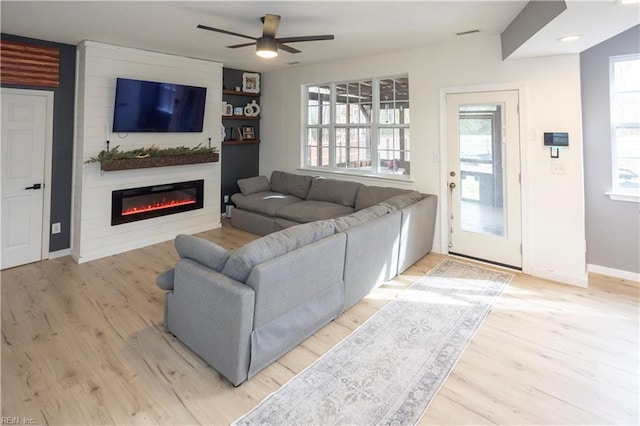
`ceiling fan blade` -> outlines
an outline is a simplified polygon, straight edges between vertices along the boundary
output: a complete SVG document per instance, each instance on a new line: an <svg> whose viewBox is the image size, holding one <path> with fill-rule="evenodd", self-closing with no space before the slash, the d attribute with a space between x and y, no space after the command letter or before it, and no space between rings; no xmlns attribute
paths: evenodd
<svg viewBox="0 0 640 426"><path fill-rule="evenodd" d="M301 51L296 49L289 46L284 45L279 43L278 48L289 53L295 54L296 53L301 53Z"/></svg>
<svg viewBox="0 0 640 426"><path fill-rule="evenodd" d="M207 26L203 25L198 25L197 28L221 33L230 35L237 36L254 40L258 40L256 39L258 38L250 36L237 33L225 30Z"/></svg>
<svg viewBox="0 0 640 426"><path fill-rule="evenodd" d="M267 14L260 20L263 22L263 37L274 38L278 30L281 17L279 15Z"/></svg>
<svg viewBox="0 0 640 426"><path fill-rule="evenodd" d="M311 41L330 40L334 40L334 35L313 35L309 36L305 36L289 37L279 38L275 39L280 43L285 43L302 42Z"/></svg>
<svg viewBox="0 0 640 426"><path fill-rule="evenodd" d="M227 46L225 47L234 49L238 48L250 46L253 46L257 43L253 42L251 43L246 43L233 45Z"/></svg>

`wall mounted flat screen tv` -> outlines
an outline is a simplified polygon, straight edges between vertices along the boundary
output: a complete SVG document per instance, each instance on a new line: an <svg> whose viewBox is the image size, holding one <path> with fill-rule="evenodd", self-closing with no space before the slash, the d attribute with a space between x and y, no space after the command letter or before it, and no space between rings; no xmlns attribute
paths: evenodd
<svg viewBox="0 0 640 426"><path fill-rule="evenodd" d="M113 132L123 133L136 132L202 132L203 128L206 94L206 88L193 86L118 78L116 85Z"/></svg>

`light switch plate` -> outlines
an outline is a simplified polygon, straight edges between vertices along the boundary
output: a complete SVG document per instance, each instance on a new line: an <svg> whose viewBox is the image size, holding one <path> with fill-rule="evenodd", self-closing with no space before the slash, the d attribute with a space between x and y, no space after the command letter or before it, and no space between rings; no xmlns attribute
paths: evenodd
<svg viewBox="0 0 640 426"><path fill-rule="evenodd" d="M566 175L566 164L564 163L553 161L551 167L552 174L561 175Z"/></svg>

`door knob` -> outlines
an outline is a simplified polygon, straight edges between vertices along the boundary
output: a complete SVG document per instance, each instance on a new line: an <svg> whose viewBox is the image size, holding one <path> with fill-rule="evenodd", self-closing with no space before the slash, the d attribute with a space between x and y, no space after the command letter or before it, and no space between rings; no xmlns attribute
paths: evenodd
<svg viewBox="0 0 640 426"><path fill-rule="evenodd" d="M453 182L452 181L449 185L450 190L451 189L454 189L456 186L457 185Z"/></svg>
<svg viewBox="0 0 640 426"><path fill-rule="evenodd" d="M34 190L39 189L41 189L42 185L39 183L37 183L30 187L26 187L25 190L29 190L34 189Z"/></svg>

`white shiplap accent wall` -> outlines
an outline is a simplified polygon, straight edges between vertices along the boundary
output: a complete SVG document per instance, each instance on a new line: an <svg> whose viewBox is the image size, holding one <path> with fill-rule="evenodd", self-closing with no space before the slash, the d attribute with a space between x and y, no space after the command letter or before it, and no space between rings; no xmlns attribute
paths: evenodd
<svg viewBox="0 0 640 426"><path fill-rule="evenodd" d="M220 147L221 123L222 64L213 62L85 41L78 46L77 96L72 255L80 263L171 239L180 233L193 234L220 226L220 163L210 163L101 173L98 163L84 163L105 148L106 139L111 141L111 149L119 144L121 151L155 145L161 148L183 146L207 145L209 136L213 146ZM174 83L207 87L207 95L203 133L143 133L115 134L111 132L116 81L117 77ZM204 179L205 197L203 209L115 226L111 226L111 191L120 189L191 180Z"/></svg>

